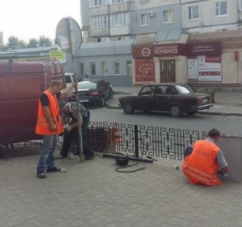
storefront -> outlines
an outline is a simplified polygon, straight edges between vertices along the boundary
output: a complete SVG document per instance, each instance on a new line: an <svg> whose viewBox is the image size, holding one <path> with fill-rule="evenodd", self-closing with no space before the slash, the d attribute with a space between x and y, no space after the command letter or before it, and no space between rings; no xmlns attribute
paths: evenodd
<svg viewBox="0 0 242 227"><path fill-rule="evenodd" d="M215 81L220 82L222 81L221 62L221 42L205 42L207 43L184 44L162 44L156 45L148 44L140 46L135 46L133 49L133 54L135 65L135 76L134 80L135 84L154 82L160 83L165 82L176 82L181 83L205 81Z"/></svg>
<svg viewBox="0 0 242 227"><path fill-rule="evenodd" d="M219 42L206 42L208 43L203 43L187 44L188 56L187 62L188 74L188 82L196 82L201 81L206 82L213 81L220 82L222 81L221 62L221 43Z"/></svg>
<svg viewBox="0 0 242 227"><path fill-rule="evenodd" d="M133 47L133 55L135 67L133 68L135 69L134 76L135 74L134 83L136 85L151 82L161 83L162 82L186 82L182 79L187 75L186 70L182 69L183 66L186 61L186 44L154 44L156 45L151 44L138 45Z"/></svg>

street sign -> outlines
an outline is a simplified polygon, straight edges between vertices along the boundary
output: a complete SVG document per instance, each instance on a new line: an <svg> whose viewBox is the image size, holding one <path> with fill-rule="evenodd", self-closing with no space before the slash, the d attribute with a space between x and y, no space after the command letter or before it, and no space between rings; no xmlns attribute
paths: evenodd
<svg viewBox="0 0 242 227"><path fill-rule="evenodd" d="M73 54L72 52L73 51L75 54L80 47L82 42L82 33L80 27L76 21L70 17L68 17L60 20L57 26L56 31L56 39L58 44L62 50L66 53ZM71 40L70 42L71 36L70 38L71 31L73 34L73 50L72 50L71 45Z"/></svg>
<svg viewBox="0 0 242 227"><path fill-rule="evenodd" d="M77 77L76 61L75 54L80 47L82 42L82 35L81 30L77 22L70 17L66 18L61 19L57 26L56 31L56 38L57 42L62 50L66 53L68 53L72 55L73 74L73 78L75 83L75 96L77 108L77 116L82 116L80 114L80 108L81 110L79 99L77 85L78 82ZM81 118L79 117L78 120L78 137L80 153L80 162L83 162L83 152L82 131L82 127Z"/></svg>
<svg viewBox="0 0 242 227"><path fill-rule="evenodd" d="M65 62L66 60L66 56L65 52L64 52L61 50L56 50L52 51L52 49L49 53L50 58L54 58L61 62Z"/></svg>

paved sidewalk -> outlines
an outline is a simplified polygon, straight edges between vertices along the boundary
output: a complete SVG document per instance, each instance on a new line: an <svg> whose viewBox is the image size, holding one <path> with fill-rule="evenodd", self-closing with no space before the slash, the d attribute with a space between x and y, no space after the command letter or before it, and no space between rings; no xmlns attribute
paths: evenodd
<svg viewBox="0 0 242 227"><path fill-rule="evenodd" d="M213 187L198 186L190 185L180 170L155 163L151 164L145 163L140 163L132 168L145 167L145 170L132 173L121 173L115 172L115 160L96 156L93 161L87 161L81 164L76 160L58 160L57 164L68 170L64 173L49 173L46 179L37 179L35 173L37 155L32 157L16 158L9 161L0 160L0 180L1 184L0 196L1 200L0 207L0 227L75 227L195 227L242 227L242 183L230 181L224 181L222 185Z"/></svg>
<svg viewBox="0 0 242 227"><path fill-rule="evenodd" d="M238 91L233 91L235 92L217 92L215 95L215 103L213 107L207 110L205 110L197 111L201 114L221 115L225 115L242 116L242 92ZM119 100L118 102L119 97L124 96L133 95L131 94L137 95L140 89L140 87L114 87L113 89L115 93L114 98L106 101L106 105L110 108L119 109Z"/></svg>
<svg viewBox="0 0 242 227"><path fill-rule="evenodd" d="M242 183L224 180L220 186L208 187L197 185L190 185L180 169L173 168L181 165L181 161L175 161L166 159L152 164L146 163L140 163L130 169L145 167L144 170L131 173L119 173L115 171L117 167L113 159L103 158L99 152L93 160L81 163L77 160L57 160L57 166L65 168L68 172L48 173L46 179L36 179L36 167L38 156L15 158L8 161L0 159L0 227L79 227L201 227L242 227ZM221 113L240 114L242 109L238 106L229 106L230 102L226 105L216 104L211 110L217 114ZM115 88L115 98L108 101L111 107L118 108L118 96L131 93L130 88L126 90ZM234 99L227 95L226 100ZM132 91L140 90L138 88L133 88Z"/></svg>

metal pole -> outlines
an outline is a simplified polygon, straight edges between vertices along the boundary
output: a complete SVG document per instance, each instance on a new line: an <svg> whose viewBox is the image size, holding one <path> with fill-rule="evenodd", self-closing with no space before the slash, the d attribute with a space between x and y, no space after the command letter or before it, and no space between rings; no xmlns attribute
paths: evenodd
<svg viewBox="0 0 242 227"><path fill-rule="evenodd" d="M108 158L115 158L113 159L117 158L121 158L123 157L129 159L127 160L138 161L149 163L153 163L153 159L149 158L136 157L132 156L125 156L118 154L114 154L107 153L103 154L104 159L105 157Z"/></svg>
<svg viewBox="0 0 242 227"><path fill-rule="evenodd" d="M77 108L77 112L78 116L80 116L80 106L78 92L77 86L78 84L77 76L76 61L74 50L74 40L73 33L72 18L70 17L68 18L69 24L69 29L70 33L69 40L71 53L73 70L73 77L75 84L76 82L75 91L75 97ZM82 126L80 118L78 117L78 137L80 157L80 162L83 162L83 149L82 132Z"/></svg>
<svg viewBox="0 0 242 227"><path fill-rule="evenodd" d="M134 129L135 139L135 148L134 157L137 157L138 159L139 155L138 140L138 125L134 125Z"/></svg>

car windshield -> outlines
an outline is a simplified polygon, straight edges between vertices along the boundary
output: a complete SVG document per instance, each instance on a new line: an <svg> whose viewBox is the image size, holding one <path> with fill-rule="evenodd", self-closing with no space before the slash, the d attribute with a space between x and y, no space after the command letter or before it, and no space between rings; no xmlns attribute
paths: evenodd
<svg viewBox="0 0 242 227"><path fill-rule="evenodd" d="M69 76L66 75L65 77L66 79L66 83L72 83L71 76L67 75Z"/></svg>
<svg viewBox="0 0 242 227"><path fill-rule="evenodd" d="M179 85L177 85L175 86L179 94L188 94L193 93L193 91L187 87Z"/></svg>
<svg viewBox="0 0 242 227"><path fill-rule="evenodd" d="M97 85L96 83L88 82L81 82L83 83L78 83L78 90L83 89L96 89Z"/></svg>

